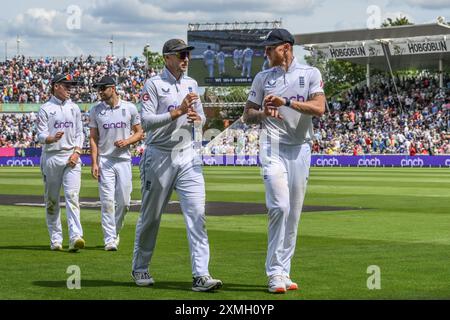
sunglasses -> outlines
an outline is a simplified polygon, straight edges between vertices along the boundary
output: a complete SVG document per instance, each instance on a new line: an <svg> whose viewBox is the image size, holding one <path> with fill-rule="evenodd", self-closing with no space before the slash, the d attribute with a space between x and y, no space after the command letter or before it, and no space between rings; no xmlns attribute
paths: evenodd
<svg viewBox="0 0 450 320"><path fill-rule="evenodd" d="M191 52L189 51L180 51L182 52L170 53L164 55L173 55L177 57L177 58L181 60L185 60L186 58L190 59L191 55Z"/></svg>
<svg viewBox="0 0 450 320"><path fill-rule="evenodd" d="M103 85L105 86L100 86L98 87L98 91L104 91L109 88L114 86L110 85Z"/></svg>

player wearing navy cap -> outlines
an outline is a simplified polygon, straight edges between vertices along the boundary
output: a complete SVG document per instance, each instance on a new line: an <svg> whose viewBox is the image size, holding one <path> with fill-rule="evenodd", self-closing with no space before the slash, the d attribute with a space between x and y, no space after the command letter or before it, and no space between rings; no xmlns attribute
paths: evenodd
<svg viewBox="0 0 450 320"><path fill-rule="evenodd" d="M52 94L50 100L40 107L37 120L38 141L43 145L41 160L41 170L45 186L45 195L46 219L50 240L50 249L59 251L63 249L63 236L60 215L60 191L63 186L66 205L66 210L69 233L69 251L74 252L85 247L80 219L79 195L81 179L81 164L80 157L84 139L80 108L70 100L71 88L78 83L70 75L59 74L54 76L51 82Z"/></svg>
<svg viewBox="0 0 450 320"><path fill-rule="evenodd" d="M311 143L313 136L312 116L320 117L325 111L325 99L321 75L318 69L299 63L293 55L294 38L286 29L274 29L267 36L263 43L271 68L258 73L253 82L244 113L244 120L248 123L261 123L268 139L260 145L260 153L265 184L269 223L268 230L268 246L266 262L266 273L269 278L268 291L275 293L283 293L287 290L296 290L299 286L290 279L291 260L295 250L298 226L308 179L311 156Z"/></svg>
<svg viewBox="0 0 450 320"><path fill-rule="evenodd" d="M133 104L122 100L116 92L116 82L113 77L106 76L93 86L98 89L101 101L90 110L90 140L92 163L92 176L99 181L99 189L101 205L102 226L106 251L117 251L119 243L119 233L122 228L125 216L129 209L131 199L132 185L131 157L130 146L144 138L137 107Z"/></svg>
<svg viewBox="0 0 450 320"><path fill-rule="evenodd" d="M192 138L192 123L197 121L202 127L206 120L198 93L198 86L195 80L185 75L189 63L190 53L194 48L186 45L184 41L179 39L171 39L164 44L163 51L165 66L161 74L146 81L142 93L142 108L141 113L143 128L148 133L145 151L140 163L142 196L142 206L137 225L132 266L132 275L137 285L145 286L154 284L153 277L149 274L148 269L153 254L162 213L166 206L174 189L178 194L182 211L185 219L190 253L193 280L192 291L208 291L220 288L223 282L211 277L208 269L210 253L208 238L205 226L205 185L200 161L196 161Z"/></svg>

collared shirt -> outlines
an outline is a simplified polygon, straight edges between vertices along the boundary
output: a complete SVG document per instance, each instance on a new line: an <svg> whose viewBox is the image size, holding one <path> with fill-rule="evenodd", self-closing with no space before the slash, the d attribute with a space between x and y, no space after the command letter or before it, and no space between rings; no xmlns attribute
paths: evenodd
<svg viewBox="0 0 450 320"><path fill-rule="evenodd" d="M90 111L89 122L89 127L98 129L99 136L98 143L98 153L100 156L124 159L127 160L131 158L130 146L123 148L118 148L113 144L117 141L126 139L132 136L132 127L141 123L137 108L134 104L119 99L118 105L113 108L104 102L101 102L93 106Z"/></svg>
<svg viewBox="0 0 450 320"><path fill-rule="evenodd" d="M71 150L77 147L82 148L84 140L83 127L81 119L81 111L77 104L73 103L70 99L63 102L54 96L52 96L50 100L41 106L38 113L37 124L38 140L43 146L43 152L66 150ZM48 136L55 136L57 132L61 132L61 130L64 134L59 141L51 144L46 144L45 141Z"/></svg>
<svg viewBox="0 0 450 320"><path fill-rule="evenodd" d="M255 76L249 96L248 100L258 105L263 106L264 97L270 94L283 97L287 99L299 101L307 101L310 95L317 93L323 93L323 84L320 72L317 68L300 64L295 57L287 71L280 67L274 67L260 72ZM279 112L283 119L268 117L262 121L263 129L267 129L267 134L271 141L278 141L282 144L296 145L311 141L313 134L312 116L300 112L290 107L283 106L279 108Z"/></svg>
<svg viewBox="0 0 450 320"><path fill-rule="evenodd" d="M171 119L170 111L179 108L183 100L190 92L198 94L198 86L195 80L187 76L183 75L177 80L166 67L161 74L148 79L145 83L141 96L141 118L144 131L147 133L146 144L165 151L170 151L174 149L185 149L192 146L192 124L188 122L187 115L185 114L175 120ZM202 120L202 126L205 122L205 117L200 98L195 105L195 110Z"/></svg>

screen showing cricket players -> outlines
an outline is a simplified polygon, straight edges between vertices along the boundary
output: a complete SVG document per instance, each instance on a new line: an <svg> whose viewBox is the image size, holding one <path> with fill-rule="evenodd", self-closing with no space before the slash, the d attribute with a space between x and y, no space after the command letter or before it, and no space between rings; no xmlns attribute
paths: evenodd
<svg viewBox="0 0 450 320"><path fill-rule="evenodd" d="M264 38L271 29L243 30L204 30L188 31L188 45L196 47L192 52L189 70L189 76L193 78L198 82L199 86L219 86L242 85L251 85L254 75L268 67L264 54L264 48L260 44Z"/></svg>

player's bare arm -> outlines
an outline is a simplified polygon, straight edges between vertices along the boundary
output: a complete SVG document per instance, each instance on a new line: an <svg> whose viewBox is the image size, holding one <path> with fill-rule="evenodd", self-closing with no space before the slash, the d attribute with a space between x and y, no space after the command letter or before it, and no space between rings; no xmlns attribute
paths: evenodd
<svg viewBox="0 0 450 320"><path fill-rule="evenodd" d="M171 111L170 112L172 119L173 120L174 120L185 114L189 113L189 109L193 109L193 107L196 102L199 98L197 94L193 93L190 93L186 95L187 96L183 99L182 103L179 108L176 109Z"/></svg>
<svg viewBox="0 0 450 320"><path fill-rule="evenodd" d="M74 151L72 155L69 157L68 161L68 165L73 168L76 166L79 160L82 150L80 147L74 147Z"/></svg>
<svg viewBox="0 0 450 320"><path fill-rule="evenodd" d="M304 102L296 101L292 100L290 107L304 114L320 117L325 113L326 107L326 98L323 92L318 92L310 95L308 101ZM285 98L281 98L284 102L286 104Z"/></svg>
<svg viewBox="0 0 450 320"><path fill-rule="evenodd" d="M252 124L258 124L262 122L266 117L267 116L264 112L264 110L259 110L261 109L260 105L257 104L250 101L247 101L244 110L243 119L245 123Z"/></svg>
<svg viewBox="0 0 450 320"><path fill-rule="evenodd" d="M306 114L320 117L324 114L325 110L326 99L324 93L319 92L313 94L309 97L308 101L304 102L296 101L291 101L290 107L302 113ZM270 95L265 98L265 105L274 108L278 108L287 104L286 98Z"/></svg>
<svg viewBox="0 0 450 320"><path fill-rule="evenodd" d="M91 173L93 178L98 180L99 173L98 160L98 145L99 133L97 128L90 128L90 140L91 156L92 162Z"/></svg>
<svg viewBox="0 0 450 320"><path fill-rule="evenodd" d="M144 138L144 135L142 127L140 124L137 124L132 127L133 132L134 132L132 136L131 136L127 139L119 140L114 143L115 146L119 148L123 148L136 143Z"/></svg>

